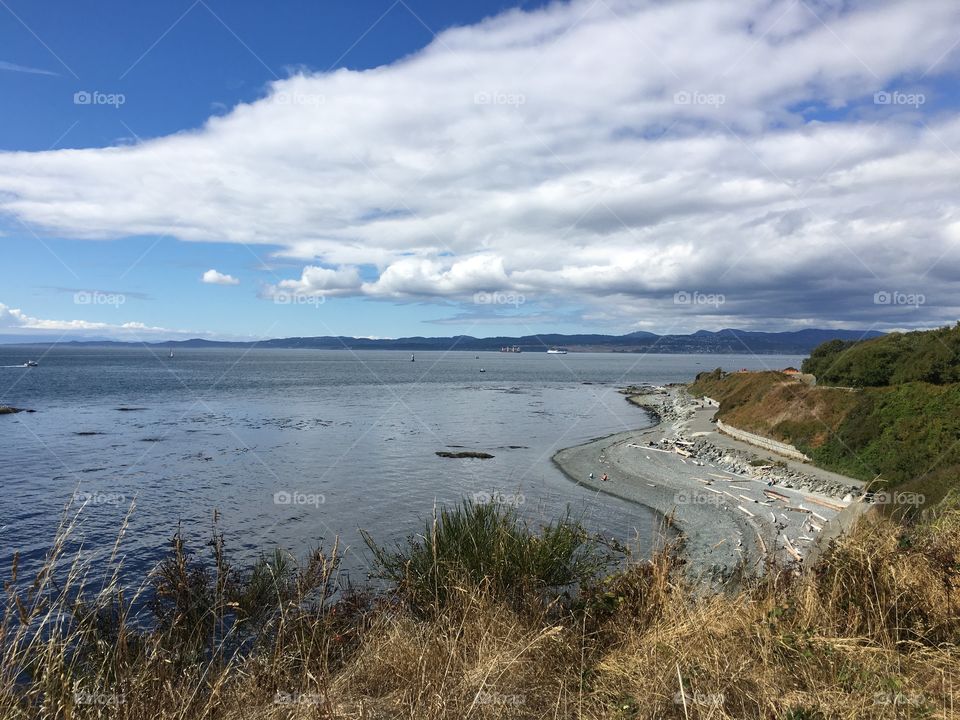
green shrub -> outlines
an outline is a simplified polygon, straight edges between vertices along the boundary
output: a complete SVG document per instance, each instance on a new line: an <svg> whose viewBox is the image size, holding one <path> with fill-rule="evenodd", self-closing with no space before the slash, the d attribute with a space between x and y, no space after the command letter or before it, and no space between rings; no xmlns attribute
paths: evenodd
<svg viewBox="0 0 960 720"><path fill-rule="evenodd" d="M510 600L541 595L546 591L560 592L594 577L613 562L613 556L588 537L582 526L568 514L535 532L510 508L494 503L484 505L466 500L461 506L440 510L426 527L423 535L411 537L391 550L379 546L364 532L364 539L374 556L377 569L375 576L388 580L414 605L421 609L444 606L452 590L465 584L489 590L494 596Z"/></svg>

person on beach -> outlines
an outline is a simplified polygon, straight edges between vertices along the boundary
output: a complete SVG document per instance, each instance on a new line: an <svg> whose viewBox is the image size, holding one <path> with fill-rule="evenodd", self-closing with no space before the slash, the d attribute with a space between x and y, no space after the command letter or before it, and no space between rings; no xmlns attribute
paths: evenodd
<svg viewBox="0 0 960 720"><path fill-rule="evenodd" d="M605 482L608 481L608 476L605 472L600 479Z"/></svg>

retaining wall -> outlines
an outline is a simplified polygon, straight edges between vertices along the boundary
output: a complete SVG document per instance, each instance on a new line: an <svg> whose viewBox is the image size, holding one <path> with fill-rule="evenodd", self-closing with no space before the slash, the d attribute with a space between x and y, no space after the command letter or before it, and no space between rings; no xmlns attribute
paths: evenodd
<svg viewBox="0 0 960 720"><path fill-rule="evenodd" d="M794 446L730 426L717 419L716 423L718 430L734 438L796 460L810 462L810 458L801 452Z"/></svg>

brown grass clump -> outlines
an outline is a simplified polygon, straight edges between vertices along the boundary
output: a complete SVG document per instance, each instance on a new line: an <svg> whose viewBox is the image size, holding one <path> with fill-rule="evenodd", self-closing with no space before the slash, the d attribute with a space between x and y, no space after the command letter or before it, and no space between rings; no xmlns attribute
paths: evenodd
<svg viewBox="0 0 960 720"><path fill-rule="evenodd" d="M960 634L960 528L960 513L951 512L932 523L919 526L908 533L892 522L868 518L860 523L857 534L833 549L816 570L818 599L816 611L823 614L821 622L838 635L865 636L888 645L922 644L932 646L956 642Z"/></svg>
<svg viewBox="0 0 960 720"><path fill-rule="evenodd" d="M733 596L719 595L694 599L675 592L660 621L645 630L628 632L618 647L598 661L594 717L604 717L604 709L618 703L623 717L814 718L951 717L960 675L957 652L960 630L956 599L960 581L960 514L954 513L932 524L907 531L886 519L869 519L824 556L815 571L799 579L773 576Z"/></svg>
<svg viewBox="0 0 960 720"><path fill-rule="evenodd" d="M349 592L337 587L336 553L315 553L301 564L282 554L268 556L249 571L232 569L216 534L207 563L192 555L178 535L167 561L144 582L139 599L122 589L116 576L82 602L83 564L76 560L64 568L63 541L54 546L48 566L27 584L15 573L8 584L0 633L0 718L210 719L403 718L426 720L473 718L679 718L807 720L833 718L953 718L960 684L958 594L960 579L960 511L950 510L926 524L906 528L885 518L869 519L823 555L816 568L800 577L775 572L747 587L714 594L693 593L670 550L568 591L535 594L522 603L501 584L465 577L428 601L393 587L379 592ZM149 618L133 615L139 600L153 600Z"/></svg>
<svg viewBox="0 0 960 720"><path fill-rule="evenodd" d="M512 609L477 592L464 590L455 607L444 609L440 615L420 623L406 615L388 615L380 618L352 665L334 681L337 693L354 698L367 698L371 705L381 707L391 717L420 718L448 718L553 717L571 717L570 704L577 695L581 659L575 628L537 618L518 616Z"/></svg>

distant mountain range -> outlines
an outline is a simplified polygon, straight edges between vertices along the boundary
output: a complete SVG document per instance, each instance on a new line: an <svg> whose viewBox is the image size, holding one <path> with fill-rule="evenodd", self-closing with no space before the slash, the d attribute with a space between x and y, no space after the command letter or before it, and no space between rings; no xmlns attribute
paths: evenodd
<svg viewBox="0 0 960 720"><path fill-rule="evenodd" d="M561 347L573 352L607 352L646 353L789 354L804 355L823 342L834 339L855 340L877 337L884 333L872 331L808 329L788 332L758 332L733 329L725 329L715 332L703 330L683 335L662 335L641 331L623 335L585 334L551 334L479 338L463 335L448 337L410 337L391 339L372 339L341 336L296 337L250 342L213 341L201 339L169 342L147 343L151 346L244 348L248 347L298 349L375 349L417 351L488 351L517 346L524 352L543 352L552 347ZM135 346L141 343L100 340L74 341L59 343L74 346ZM50 344L35 339L34 344Z"/></svg>

